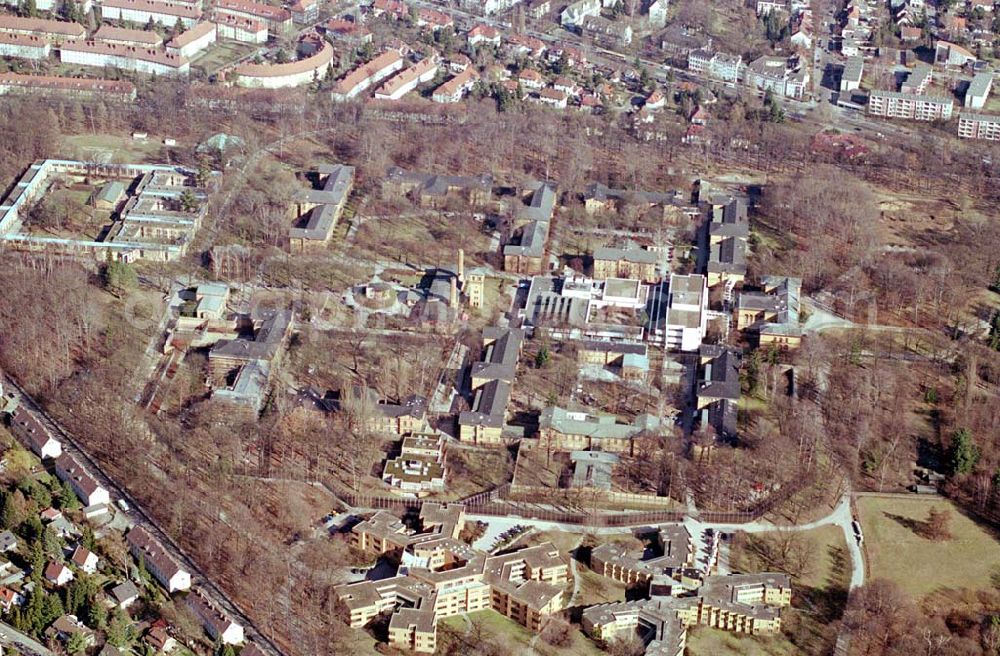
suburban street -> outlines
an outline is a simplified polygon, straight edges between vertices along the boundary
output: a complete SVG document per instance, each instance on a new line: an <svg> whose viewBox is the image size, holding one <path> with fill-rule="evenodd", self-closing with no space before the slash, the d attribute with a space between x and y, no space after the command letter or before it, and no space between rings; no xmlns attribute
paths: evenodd
<svg viewBox="0 0 1000 656"><path fill-rule="evenodd" d="M0 643L5 648L11 648L16 649L25 656L56 656L51 651L39 643L8 624L0 622Z"/></svg>
<svg viewBox="0 0 1000 656"><path fill-rule="evenodd" d="M112 506L118 499L123 499L130 507L129 516L134 526L142 526L154 536L164 548L190 571L192 587L198 587L218 606L227 612L244 627L247 636L269 656L283 656L284 652L258 630L252 621L200 568L194 561L160 526L125 488L121 486L77 443L75 439L56 422L10 377L6 376L4 380L5 389L12 391L19 400L20 407L34 417L62 442L63 451L72 455L111 493Z"/></svg>

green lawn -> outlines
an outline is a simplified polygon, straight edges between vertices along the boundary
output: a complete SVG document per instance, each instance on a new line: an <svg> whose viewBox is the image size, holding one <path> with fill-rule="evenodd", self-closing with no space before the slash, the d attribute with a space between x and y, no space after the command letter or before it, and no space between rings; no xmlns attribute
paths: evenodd
<svg viewBox="0 0 1000 656"><path fill-rule="evenodd" d="M110 153L110 162L115 163L144 163L158 159L162 148L162 135L151 134L147 140L143 141L133 140L130 135L119 135L103 134L86 134L70 136L64 139L67 145L74 147L80 151L77 156L105 160L94 156Z"/></svg>
<svg viewBox="0 0 1000 656"><path fill-rule="evenodd" d="M789 656L803 653L783 635L764 637L733 633L703 626L698 626L688 630L686 656Z"/></svg>
<svg viewBox="0 0 1000 656"><path fill-rule="evenodd" d="M193 60L191 64L192 68L200 69L207 76L212 75L222 67L246 56L255 51L257 47L251 44L244 44L232 42L218 42Z"/></svg>
<svg viewBox="0 0 1000 656"><path fill-rule="evenodd" d="M578 563L577 574L580 578L579 594L573 605L578 606L588 606L598 604L625 600L627 586L610 578L603 576Z"/></svg>
<svg viewBox="0 0 1000 656"><path fill-rule="evenodd" d="M916 598L940 589L980 589L992 587L991 577L1000 566L1000 543L988 531L957 511L950 502L939 498L894 498L860 497L857 502L870 566L869 578L886 578L894 581ZM951 540L937 542L923 537L918 532L931 507L951 511Z"/></svg>
<svg viewBox="0 0 1000 656"><path fill-rule="evenodd" d="M571 646L559 648L549 645L522 626L492 610L487 610L468 614L468 621L461 615L448 618L439 622L438 643L439 653L448 651L444 647L454 641L461 642L467 640L466 649L473 650L459 653L475 653L471 641L498 642L506 646L508 651L519 656L563 656L570 653L576 656L600 656L605 653L579 630L573 632Z"/></svg>

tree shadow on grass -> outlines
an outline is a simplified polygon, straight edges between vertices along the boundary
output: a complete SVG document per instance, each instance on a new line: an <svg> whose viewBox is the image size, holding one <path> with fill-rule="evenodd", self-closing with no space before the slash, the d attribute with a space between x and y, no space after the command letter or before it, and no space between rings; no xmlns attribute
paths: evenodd
<svg viewBox="0 0 1000 656"><path fill-rule="evenodd" d="M926 538L929 526L927 522L887 512L883 512L884 516L894 521L915 534L920 537Z"/></svg>

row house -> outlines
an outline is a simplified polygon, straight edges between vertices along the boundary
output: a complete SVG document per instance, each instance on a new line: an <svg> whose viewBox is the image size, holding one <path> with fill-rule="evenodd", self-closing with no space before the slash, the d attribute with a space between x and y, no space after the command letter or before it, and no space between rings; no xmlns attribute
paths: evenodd
<svg viewBox="0 0 1000 656"><path fill-rule="evenodd" d="M2 73L0 77L0 94L24 94L55 95L79 98L91 98L98 97L122 101L134 101L136 96L136 88L131 82L92 78L77 78L50 76L28 75L13 73Z"/></svg>
<svg viewBox="0 0 1000 656"><path fill-rule="evenodd" d="M369 62L354 69L336 83L331 93L332 98L337 101L342 101L354 98L372 86L378 83L404 67L404 60L397 50L390 50L379 55Z"/></svg>
<svg viewBox="0 0 1000 656"><path fill-rule="evenodd" d="M41 36L5 33L0 33L0 56L37 60L47 59L51 51L51 44Z"/></svg>
<svg viewBox="0 0 1000 656"><path fill-rule="evenodd" d="M131 528L126 536L130 551L135 559L142 563L158 582L170 593L191 589L191 576L172 555L168 553L158 541L141 525Z"/></svg>
<svg viewBox="0 0 1000 656"><path fill-rule="evenodd" d="M245 18L260 20L266 24L271 35L279 36L287 33L293 29L293 24L291 12L285 8L244 0L217 0L215 4L216 14L230 15Z"/></svg>
<svg viewBox="0 0 1000 656"><path fill-rule="evenodd" d="M185 598L188 607L202 623L205 630L212 640L225 645L237 645L244 642L244 628L230 617L228 613L218 607L199 589L195 589Z"/></svg>
<svg viewBox="0 0 1000 656"><path fill-rule="evenodd" d="M432 94L432 101L439 103L455 103L460 101L473 87L479 78L478 72L470 66L434 90Z"/></svg>
<svg viewBox="0 0 1000 656"><path fill-rule="evenodd" d="M161 0L102 0L101 5L102 18L144 24L152 21L173 28L179 21L185 29L193 27L200 19L202 15L202 11L199 5Z"/></svg>
<svg viewBox="0 0 1000 656"><path fill-rule="evenodd" d="M167 43L166 48L168 53L184 57L191 58L206 49L217 40L218 30L215 24L210 22L202 22L174 37Z"/></svg>
<svg viewBox="0 0 1000 656"><path fill-rule="evenodd" d="M85 506L92 506L110 503L110 493L72 456L64 451L55 461L55 470L58 478L69 485Z"/></svg>
<svg viewBox="0 0 1000 656"><path fill-rule="evenodd" d="M437 57L432 55L427 57L389 79L375 93L375 98L382 100L398 100L415 89L419 85L433 80L439 69Z"/></svg>
<svg viewBox="0 0 1000 656"><path fill-rule="evenodd" d="M254 18L248 18L230 14L216 13L213 20L217 28L217 34L219 38L232 40L243 43L260 44L266 43L268 39L268 27L264 21Z"/></svg>
<svg viewBox="0 0 1000 656"><path fill-rule="evenodd" d="M69 43L64 43L60 49L60 60L64 63L98 67L113 67L140 73L171 76L187 76L190 69L189 60L185 57L168 53L162 50L110 44L91 41L80 41Z"/></svg>

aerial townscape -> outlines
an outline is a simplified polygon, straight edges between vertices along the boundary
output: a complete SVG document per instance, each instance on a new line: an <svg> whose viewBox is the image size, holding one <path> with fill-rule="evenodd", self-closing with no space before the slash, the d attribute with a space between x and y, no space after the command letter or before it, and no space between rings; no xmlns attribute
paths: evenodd
<svg viewBox="0 0 1000 656"><path fill-rule="evenodd" d="M0 4L0 610L0 653L27 656L602 656L1000 656L1000 90L1000 0L7 0Z"/></svg>

